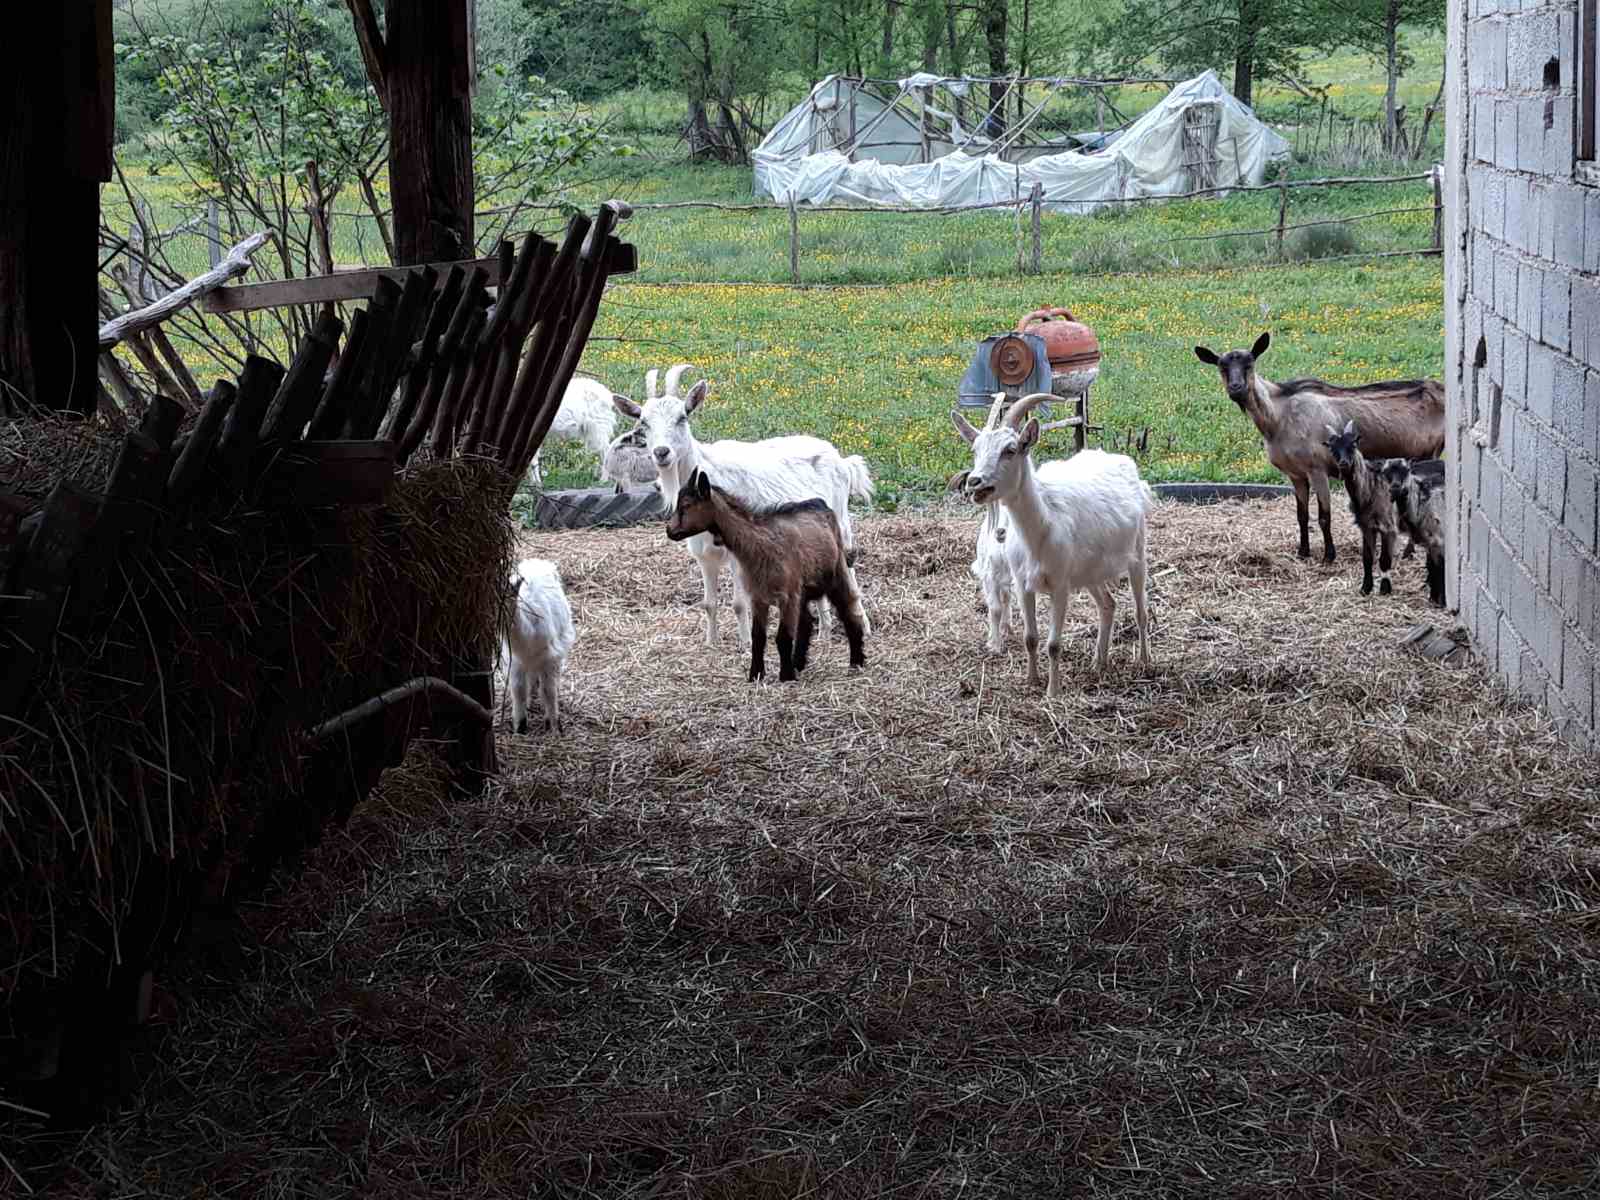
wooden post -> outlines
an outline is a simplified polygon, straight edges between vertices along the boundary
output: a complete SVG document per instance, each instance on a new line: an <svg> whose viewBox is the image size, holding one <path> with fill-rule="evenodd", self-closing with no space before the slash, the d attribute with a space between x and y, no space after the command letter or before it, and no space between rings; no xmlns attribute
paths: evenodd
<svg viewBox="0 0 1600 1200"><path fill-rule="evenodd" d="M1043 188L1041 182L1035 180L1030 193L1032 248L1031 274L1038 275L1042 273L1042 206Z"/></svg>
<svg viewBox="0 0 1600 1200"><path fill-rule="evenodd" d="M797 202L794 194L791 190L788 200L789 228L789 260L791 279L794 284L800 283L799 262L799 243Z"/></svg>
<svg viewBox="0 0 1600 1200"><path fill-rule="evenodd" d="M1433 206L1432 247L1436 250L1442 250L1443 240L1442 167L1436 163L1431 169L1433 197Z"/></svg>
<svg viewBox="0 0 1600 1200"><path fill-rule="evenodd" d="M927 163L932 161L931 146L931 134L928 122L927 106L931 92L931 87L920 87L918 91L919 95L919 129L921 162Z"/></svg>
<svg viewBox="0 0 1600 1200"><path fill-rule="evenodd" d="M1280 181L1279 193L1280 191L1278 219L1276 234L1276 244L1277 256L1280 261L1284 258L1284 242L1288 196L1286 185Z"/></svg>
<svg viewBox="0 0 1600 1200"><path fill-rule="evenodd" d="M0 413L17 409L19 396L46 408L88 414L97 405L99 182L111 179L114 90L110 0L80 0L76 3L38 6L30 34L22 32L0 84L0 275Z"/></svg>
<svg viewBox="0 0 1600 1200"><path fill-rule="evenodd" d="M471 111L467 0L410 0L387 6L387 34L381 51L391 140L390 173L397 266L465 259L474 256L474 183L471 144Z"/></svg>

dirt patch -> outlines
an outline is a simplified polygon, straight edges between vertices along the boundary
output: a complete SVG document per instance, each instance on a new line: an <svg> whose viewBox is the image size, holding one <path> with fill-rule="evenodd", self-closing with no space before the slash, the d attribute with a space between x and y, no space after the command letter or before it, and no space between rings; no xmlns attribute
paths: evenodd
<svg viewBox="0 0 1600 1200"><path fill-rule="evenodd" d="M1429 621L1421 562L1399 564L1395 597L1359 596L1359 542L1342 521L1337 565L1296 560L1292 501L1158 509L1152 528L1153 667L1139 670L1123 637L1104 676L1092 675L1093 607L1079 598L1070 617L1065 696L1053 703L1025 684L1019 635L990 657L967 572L977 517L962 507L860 521L860 573L873 626L866 671L851 673L837 632L796 685L747 684L742 646L703 647L697 568L655 528L537 534L522 549L559 560L579 623L558 739L502 737L505 780L480 801L447 804L418 756L268 900L246 911L245 967L223 988L193 967L161 983L152 1077L127 1112L63 1155L58 1194L241 1187L292 1194L639 1196L1430 1195L1583 1194L1600 1159L1600 860L1595 761L1561 746L1545 719L1501 697L1479 667L1451 668L1399 649L1407 626Z"/></svg>

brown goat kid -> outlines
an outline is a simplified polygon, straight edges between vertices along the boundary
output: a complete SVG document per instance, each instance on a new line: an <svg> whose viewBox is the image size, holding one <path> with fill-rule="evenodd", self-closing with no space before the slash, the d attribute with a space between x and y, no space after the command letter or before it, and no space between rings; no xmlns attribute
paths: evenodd
<svg viewBox="0 0 1600 1200"><path fill-rule="evenodd" d="M1309 493L1315 491L1327 563L1335 560L1328 476L1333 473L1325 432L1329 425L1338 430L1354 419L1362 431L1363 449L1374 458L1434 459L1442 452L1445 439L1445 406L1443 385L1432 379L1380 382L1357 387L1338 387L1314 378L1275 382L1260 377L1254 366L1270 345L1270 332L1262 333L1250 350L1234 350L1220 356L1205 346L1193 348L1200 361L1218 367L1227 394L1253 422L1263 437L1267 460L1290 480L1296 494L1300 557L1309 557Z"/></svg>
<svg viewBox="0 0 1600 1200"><path fill-rule="evenodd" d="M1361 593L1368 596L1373 588L1374 543L1379 543L1380 595L1390 595L1393 589L1389 573L1393 564L1393 549L1399 530L1399 521L1389 483L1382 473L1381 464L1367 460L1359 447L1363 434L1352 421L1348 421L1341 432L1330 426L1325 427L1327 445L1340 479L1344 484L1354 520L1362 534L1363 578Z"/></svg>
<svg viewBox="0 0 1600 1200"><path fill-rule="evenodd" d="M752 683L764 676L768 610L774 604L780 609L777 643L780 662L780 681L794 680L807 663L815 622L808 604L824 597L836 610L848 640L851 668L864 666L864 613L848 567L842 535L832 509L824 499L816 498L757 512L745 506L696 469L681 488L665 532L675 542L707 531L720 540L737 562L751 606L751 664L749 678Z"/></svg>

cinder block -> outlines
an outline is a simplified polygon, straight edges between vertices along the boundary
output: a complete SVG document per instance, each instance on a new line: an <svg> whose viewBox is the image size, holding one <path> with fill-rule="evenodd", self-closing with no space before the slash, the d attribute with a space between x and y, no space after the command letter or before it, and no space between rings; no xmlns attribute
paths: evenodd
<svg viewBox="0 0 1600 1200"><path fill-rule="evenodd" d="M1544 167L1547 174L1554 179L1568 179L1572 177L1575 143L1575 97L1567 93L1548 98L1550 125L1544 130Z"/></svg>
<svg viewBox="0 0 1600 1200"><path fill-rule="evenodd" d="M1479 103L1473 106L1472 134L1468 151L1470 159L1482 163L1491 163L1495 161L1495 135L1496 123L1493 104ZM1482 195L1478 191L1474 188L1474 195Z"/></svg>
<svg viewBox="0 0 1600 1200"><path fill-rule="evenodd" d="M1485 519L1496 526L1500 524L1503 486L1503 472L1496 454L1485 449L1482 453L1478 486L1478 509Z"/></svg>
<svg viewBox="0 0 1600 1200"><path fill-rule="evenodd" d="M1519 170L1518 144L1519 126L1519 111L1517 98L1511 97L1497 97L1493 101L1496 116L1495 163L1504 170L1513 172ZM1511 235L1509 222L1510 212L1508 207L1507 241L1517 244ZM1486 97L1481 102L1488 102Z"/></svg>
<svg viewBox="0 0 1600 1200"><path fill-rule="evenodd" d="M1517 149L1518 169L1527 172L1542 172L1544 168L1546 132L1544 126L1544 102L1541 96L1521 96L1517 102L1518 112L1517 124L1519 143ZM1544 254L1541 247L1538 252Z"/></svg>
<svg viewBox="0 0 1600 1200"><path fill-rule="evenodd" d="M1567 454L1564 446L1551 431L1541 429L1537 432L1538 476L1536 498L1538 505L1559 523L1563 518L1565 504Z"/></svg>
<svg viewBox="0 0 1600 1200"><path fill-rule="evenodd" d="M1494 166L1483 167L1481 184L1473 190L1472 220L1475 226L1496 241L1503 242L1505 237L1506 175ZM1492 127L1494 119L1494 105L1485 102L1474 110L1486 112ZM1491 136L1489 144L1491 151L1494 144Z"/></svg>
<svg viewBox="0 0 1600 1200"><path fill-rule="evenodd" d="M1486 577L1487 586L1495 601L1497 607L1504 611L1509 607L1512 581L1515 570L1515 565L1501 536L1491 529L1488 545L1488 561L1489 567Z"/></svg>
<svg viewBox="0 0 1600 1200"><path fill-rule="evenodd" d="M1508 398L1502 402L1495 448L1506 471L1509 478L1514 480L1516 463L1515 450L1516 446L1517 426L1524 418L1523 412ZM1507 502L1510 498L1509 488L1506 494Z"/></svg>
<svg viewBox="0 0 1600 1200"><path fill-rule="evenodd" d="M1543 296L1541 324L1541 340L1548 346L1563 352L1568 350L1570 343L1570 303L1571 277L1567 270L1559 267L1543 269Z"/></svg>
<svg viewBox="0 0 1600 1200"><path fill-rule="evenodd" d="M1548 590L1550 575L1550 544L1555 525L1551 518L1536 505L1525 513L1523 541L1521 549L1521 561L1532 577L1537 588Z"/></svg>
<svg viewBox="0 0 1600 1200"><path fill-rule="evenodd" d="M1495 282L1494 289L1494 305L1496 313L1507 322L1514 325L1517 321L1518 276L1518 259L1508 251L1497 250L1494 259Z"/></svg>
<svg viewBox="0 0 1600 1200"><path fill-rule="evenodd" d="M1581 267L1584 261L1585 224L1584 219L1584 190L1579 186L1571 184L1560 184L1551 187L1551 202L1553 207L1555 230L1555 248L1554 259L1557 263L1575 268ZM1570 144L1566 151L1570 160Z"/></svg>
<svg viewBox="0 0 1600 1200"><path fill-rule="evenodd" d="M1528 369L1526 395L1527 408L1545 422L1549 424L1552 407L1556 353L1548 346L1534 341L1528 348Z"/></svg>
<svg viewBox="0 0 1600 1200"><path fill-rule="evenodd" d="M1470 627L1476 652L1490 665L1495 662L1495 646L1498 632L1499 612L1486 588L1474 576L1470 589L1473 597ZM1464 583L1462 591L1467 592L1468 588Z"/></svg>
<svg viewBox="0 0 1600 1200"><path fill-rule="evenodd" d="M1521 694L1521 668L1523 656L1523 646L1513 627L1508 614L1502 613L1497 629L1496 648L1496 672L1512 694Z"/></svg>
<svg viewBox="0 0 1600 1200"><path fill-rule="evenodd" d="M1491 380L1501 382L1504 378L1504 348L1505 322L1492 310L1492 306L1487 300L1483 316L1483 335L1486 341L1487 357L1487 371Z"/></svg>
<svg viewBox="0 0 1600 1200"><path fill-rule="evenodd" d="M1467 562L1480 573L1486 571L1488 567L1489 540L1490 536L1488 519L1482 510L1473 513L1469 526L1469 533L1467 549Z"/></svg>
<svg viewBox="0 0 1600 1200"><path fill-rule="evenodd" d="M1516 691L1522 698L1537 708L1549 710L1548 679L1537 658L1529 648L1525 646L1521 649Z"/></svg>
<svg viewBox="0 0 1600 1200"><path fill-rule="evenodd" d="M1556 355L1554 361L1551 396L1553 413L1551 424L1558 433L1575 447L1584 446L1584 372L1579 363L1564 355Z"/></svg>
<svg viewBox="0 0 1600 1200"><path fill-rule="evenodd" d="M1585 242L1584 265L1585 270L1592 274L1600 271L1600 192L1591 189L1586 192L1584 200L1585 210Z"/></svg>
<svg viewBox="0 0 1600 1200"><path fill-rule="evenodd" d="M1496 527L1508 545L1517 548L1519 553L1522 545L1525 514L1531 504L1531 497L1521 484L1518 476L1514 470L1504 478L1500 519Z"/></svg>
<svg viewBox="0 0 1600 1200"><path fill-rule="evenodd" d="M1585 371L1584 424L1584 434L1579 443L1583 447L1595 458L1600 459L1600 372L1592 369Z"/></svg>
<svg viewBox="0 0 1600 1200"><path fill-rule="evenodd" d="M1519 263L1516 323L1532 341L1540 338L1543 309L1543 269L1533 260L1525 259Z"/></svg>
<svg viewBox="0 0 1600 1200"><path fill-rule="evenodd" d="M1594 463L1585 456L1574 452L1566 454L1566 503L1563 524L1567 531L1584 551L1591 554L1596 553L1597 513L1600 509L1600 501L1597 497L1597 476Z"/></svg>
<svg viewBox="0 0 1600 1200"><path fill-rule="evenodd" d="M1574 358L1585 362L1590 361L1595 354L1600 354L1600 297L1600 281L1584 275L1572 275L1571 280L1570 311L1570 352Z"/></svg>
<svg viewBox="0 0 1600 1200"><path fill-rule="evenodd" d="M1536 254L1538 240L1538 219L1537 198L1528 179L1518 174L1506 177L1504 238L1509 248L1519 255Z"/></svg>
<svg viewBox="0 0 1600 1200"><path fill-rule="evenodd" d="M1560 86L1565 93L1575 92L1579 80L1576 59L1577 42L1576 35L1576 15L1571 7L1565 7L1558 13L1559 29L1557 39L1560 73Z"/></svg>
<svg viewBox="0 0 1600 1200"><path fill-rule="evenodd" d="M1584 587L1583 569L1586 563L1593 560L1577 547L1570 536L1563 534L1558 536L1552 546L1551 595L1558 609L1569 619L1582 623L1585 619L1587 610L1583 607Z"/></svg>
<svg viewBox="0 0 1600 1200"><path fill-rule="evenodd" d="M1537 206L1539 225L1538 256L1549 264L1555 262L1555 246L1556 242L1554 208L1554 187L1546 181L1542 181L1534 190ZM1542 171L1543 165L1542 161L1537 169ZM1541 139L1543 134L1541 125Z"/></svg>
<svg viewBox="0 0 1600 1200"><path fill-rule="evenodd" d="M1591 737L1596 729L1595 692L1596 656L1594 647L1571 626L1562 625L1562 686L1563 699L1574 717Z"/></svg>
<svg viewBox="0 0 1600 1200"><path fill-rule="evenodd" d="M1530 639L1530 644L1552 687L1559 690L1562 680L1561 673L1562 641L1561 634L1562 622L1559 614L1546 593L1538 593L1535 598L1535 607L1539 614L1534 638Z"/></svg>

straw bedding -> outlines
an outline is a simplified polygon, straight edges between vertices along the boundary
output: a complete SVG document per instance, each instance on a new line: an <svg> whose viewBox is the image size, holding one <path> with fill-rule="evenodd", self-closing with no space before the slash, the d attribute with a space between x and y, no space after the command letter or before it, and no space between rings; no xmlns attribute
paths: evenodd
<svg viewBox="0 0 1600 1200"><path fill-rule="evenodd" d="M1295 560L1289 502L1204 508L1160 507L1152 531L1155 666L1136 669L1126 600L1107 673L1090 674L1094 609L1080 596L1072 617L1065 697L1053 704L1024 684L1020 638L990 658L970 562L975 516L962 507L862 520L860 573L873 626L866 671L850 675L837 631L796 685L746 685L743 650L701 647L697 570L656 528L535 535L521 549L559 560L579 624L558 739L501 737L505 778L478 802L443 801L438 767L422 750L240 926L162 985L152 1036L153 1072L125 1115L57 1154L59 1193L528 1196L1591 1195L1600 1172L1600 865L1595 760L1563 746L1542 717L1498 695L1478 666L1450 667L1398 648L1407 626L1440 618L1426 606L1421 561L1400 564L1398 596L1360 598L1357 535L1343 522L1335 568Z"/></svg>

